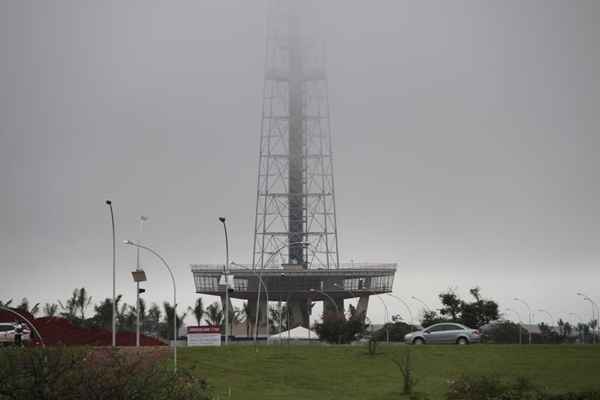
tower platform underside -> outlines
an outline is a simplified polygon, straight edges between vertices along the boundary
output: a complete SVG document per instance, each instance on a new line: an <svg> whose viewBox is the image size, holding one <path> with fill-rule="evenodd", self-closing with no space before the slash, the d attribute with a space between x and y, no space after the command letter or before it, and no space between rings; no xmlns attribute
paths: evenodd
<svg viewBox="0 0 600 400"><path fill-rule="evenodd" d="M310 303L323 301L324 316L344 313L344 299L359 298L358 310L360 314L366 315L369 296L391 292L397 264L353 264L334 269L308 269L276 268L254 269L247 267L231 266L229 275L233 275L234 289L228 294L231 299L248 300L248 305L255 310L259 284L259 275L263 282L261 289L261 315L268 315L266 302L267 296L269 302L281 302L286 304L290 313L289 327L301 326L309 327ZM218 296L224 301L225 293L225 285L219 285L225 272L224 265L191 265L197 293ZM266 319L261 318L258 329L265 334Z"/></svg>

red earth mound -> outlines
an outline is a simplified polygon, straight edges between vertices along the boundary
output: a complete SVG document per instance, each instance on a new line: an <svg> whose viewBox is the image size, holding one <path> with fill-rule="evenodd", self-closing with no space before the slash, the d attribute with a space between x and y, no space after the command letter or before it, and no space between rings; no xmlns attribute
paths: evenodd
<svg viewBox="0 0 600 400"><path fill-rule="evenodd" d="M63 318L57 317L45 317L34 319L29 313L23 315L31 320L42 336L46 345L78 345L101 346L110 346L112 343L112 334L109 330L97 328L83 328L75 326L69 321ZM117 346L135 346L136 340L136 336L135 332L117 332L116 341ZM140 334L140 344L143 346L161 346L166 344L157 339ZM20 318L4 310L0 310L0 322L13 322Z"/></svg>

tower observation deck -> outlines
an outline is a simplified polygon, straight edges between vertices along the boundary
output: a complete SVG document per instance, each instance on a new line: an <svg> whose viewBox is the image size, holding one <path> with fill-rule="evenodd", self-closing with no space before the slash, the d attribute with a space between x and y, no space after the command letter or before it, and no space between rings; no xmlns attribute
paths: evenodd
<svg viewBox="0 0 600 400"><path fill-rule="evenodd" d="M325 66L325 48L317 33L318 29L310 10L303 2L292 0L270 1L268 10L264 84L252 263L246 266L232 266L229 273L234 276L234 289L230 297L248 300L249 311L254 312L257 296L261 292L260 334L265 334L267 309L266 294L273 301L286 302L289 312L288 327L309 326L310 303L324 300L324 313L343 312L343 299L360 297L358 311L366 314L369 295L391 292L396 264L340 264L334 182L332 144L330 129L327 78ZM191 265L197 293L224 296L224 287L218 284L225 266ZM259 275L267 289L260 284Z"/></svg>

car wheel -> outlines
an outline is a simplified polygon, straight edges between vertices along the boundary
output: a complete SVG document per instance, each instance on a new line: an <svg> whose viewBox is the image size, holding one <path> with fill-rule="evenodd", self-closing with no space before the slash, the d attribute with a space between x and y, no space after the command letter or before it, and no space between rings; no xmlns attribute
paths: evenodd
<svg viewBox="0 0 600 400"><path fill-rule="evenodd" d="M421 338L417 338L413 340L413 344L416 345L423 345L425 343L423 339Z"/></svg>
<svg viewBox="0 0 600 400"><path fill-rule="evenodd" d="M462 337L458 339L457 342L458 345L465 345L469 344L468 340L466 338Z"/></svg>

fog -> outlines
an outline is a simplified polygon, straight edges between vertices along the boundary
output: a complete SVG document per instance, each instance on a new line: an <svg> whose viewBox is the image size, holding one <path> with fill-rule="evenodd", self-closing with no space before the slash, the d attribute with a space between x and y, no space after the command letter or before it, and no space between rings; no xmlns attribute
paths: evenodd
<svg viewBox="0 0 600 400"><path fill-rule="evenodd" d="M567 312L591 313L576 292L583 291L600 301L599 157L600 51L597 45L600 3L595 1L314 1L310 9L326 43L341 261L398 262L394 293L406 297L417 296L435 308L438 293L452 287L465 297L473 285L504 307L521 307L511 299L516 296L566 319ZM106 199L112 199L117 217L117 240L138 239L138 216L149 215L142 238L173 264L183 307L195 300L190 263L224 263L224 237L217 216L227 216L234 262L251 261L264 65L267 1L15 1L0 1L0 198L1 300L25 297L43 303L66 298L75 287L85 286L97 302L111 295L112 241ZM171 299L169 278L157 261L145 255L141 260L149 277L146 296L149 302ZM135 267L135 250L119 245L117 287L129 304L136 302L130 272ZM383 322L384 312L379 301L371 301L370 319ZM404 312L400 305L386 300L395 313Z"/></svg>

